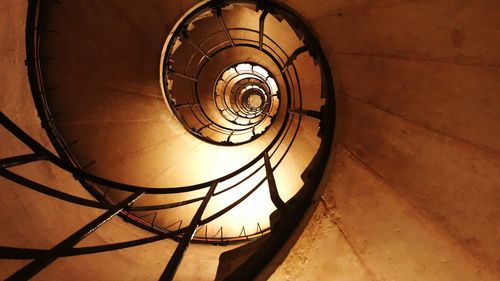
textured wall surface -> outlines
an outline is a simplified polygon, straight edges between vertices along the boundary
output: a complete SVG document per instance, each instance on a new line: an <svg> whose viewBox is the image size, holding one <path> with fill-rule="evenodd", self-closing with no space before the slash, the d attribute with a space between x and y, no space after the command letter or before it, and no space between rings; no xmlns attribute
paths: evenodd
<svg viewBox="0 0 500 281"><path fill-rule="evenodd" d="M500 276L500 129L500 96L498 90L500 83L500 6L494 1L318 1L315 5L293 0L285 2L303 14L316 31L330 60L333 69L338 102L339 117L338 144L330 168L330 174L325 193L303 235L272 279L279 280L498 280Z"/></svg>
<svg viewBox="0 0 500 281"><path fill-rule="evenodd" d="M99 210L78 206L57 200L20 186L0 177L1 196L0 201L2 208L0 219L0 245L5 246L49 249L103 212ZM0 6L0 87L3 91L0 95L0 110L45 146L50 148L51 144L42 128L33 103L24 62L26 57L24 36L27 1L1 1ZM160 275L177 244L172 241L162 241L140 247L93 255L60 258L36 276L34 280L154 280ZM215 278L219 254L232 247L202 247L193 244L187 252L176 277L180 280L211 280ZM77 196L92 199L93 197L84 190L72 176L51 165L42 162L12 169L21 175ZM151 236L149 232L136 228L119 218L114 218L101 228L76 246L89 246L126 241ZM0 131L0 152L2 157L12 156L29 152L29 150L16 140L2 127ZM22 260L1 260L0 265L0 279L4 279L29 262Z"/></svg>
<svg viewBox="0 0 500 281"><path fill-rule="evenodd" d="M496 0L465 1L447 0L307 1L289 0L283 2L302 14L317 34L330 61L334 76L338 105L338 142L332 155L324 193L301 237L270 280L500 280L500 93L500 6ZM0 245L49 248L101 213L90 208L78 208L22 188L0 177L2 212L0 216ZM1 1L0 6L0 109L44 145L51 147L34 109L26 75L24 37L26 1ZM168 240L134 249L81 257L61 258L42 272L38 279L47 280L59 278L79 280L154 279L161 271L175 244ZM213 279L220 248L192 245L180 269L179 280ZM22 174L76 195L91 199L70 176L46 164L30 164ZM123 241L151 235L116 218L85 241L86 245ZM29 152L4 130L0 129L0 152L5 156ZM1 260L0 279L10 275L27 262ZM130 89L130 96L138 95L133 90L140 78L131 74L126 84L104 85L112 90ZM179 2L179 7L158 21L170 26L190 5ZM142 64L143 54L128 62L121 62L126 70ZM134 23L118 11L115 16L134 31ZM118 75L112 67L88 75ZM107 18L97 15L92 20L97 25ZM155 44L147 39L133 44ZM89 1L89 5L102 5L101 1ZM122 110L123 117L132 114ZM154 107L164 107L159 101ZM157 75L156 65L151 74Z"/></svg>

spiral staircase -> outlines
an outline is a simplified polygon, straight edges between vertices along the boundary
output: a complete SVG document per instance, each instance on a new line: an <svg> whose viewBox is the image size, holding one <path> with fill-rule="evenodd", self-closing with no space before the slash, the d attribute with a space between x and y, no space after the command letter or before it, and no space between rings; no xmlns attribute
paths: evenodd
<svg viewBox="0 0 500 281"><path fill-rule="evenodd" d="M479 1L467 6L451 1L356 1L352 2L311 1L83 1L30 0L26 3L1 3L0 12L5 18L1 25L2 86L0 126L0 184L3 188L0 245L0 277L10 280L145 280L149 279L172 280L496 280L500 277L500 167L498 122L500 118L498 36L500 9L493 1Z"/></svg>

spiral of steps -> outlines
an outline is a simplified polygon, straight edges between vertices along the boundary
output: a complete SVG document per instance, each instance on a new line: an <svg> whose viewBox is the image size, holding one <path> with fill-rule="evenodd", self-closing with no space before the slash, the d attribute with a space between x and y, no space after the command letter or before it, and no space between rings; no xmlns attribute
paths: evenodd
<svg viewBox="0 0 500 281"><path fill-rule="evenodd" d="M148 67L155 64L144 59L134 66L120 66L132 53L111 55L112 46L104 45L83 46L89 40L101 43L95 38L99 33L91 31L84 37L74 28L70 36L44 36L40 48L41 56L54 57L53 61L43 64L44 78L49 85L58 85L56 91L46 93L47 105L54 117L54 126L69 147L65 148L86 171L115 181L149 187L162 186L176 187L199 185L230 174L228 178L218 182L214 197L207 207L206 218L218 212L229 202L236 200L255 188L257 184L262 186L238 207L216 221L206 224L202 240L214 239L219 242L227 237L235 239L244 232L250 237L265 233L270 227L269 216L275 207L267 194L267 183L259 181L266 178L262 151L267 151L275 174L274 178L283 201L288 201L303 186L302 175L318 149L320 141L318 134L319 120L305 116L302 123L302 110L317 110L323 102L320 85L304 89L300 89L300 78L319 79L319 68L314 65L313 58L305 52L297 61L285 60L294 52L281 50L280 56L267 56L275 46L266 41L275 33L289 32L290 38L277 46L285 45L291 51L304 45L296 36L289 25L280 23L271 16L261 24L266 27L265 39L261 43L263 51L259 50L259 41L248 43L260 29L245 33L237 28L250 28L240 22L243 17L252 18L257 26L264 10L258 10L255 5L233 4L222 9L209 2L182 16L166 40L163 52L153 45L148 50L140 43L140 53L156 53L156 63L161 65L161 77L148 77L147 81L161 83L161 87L152 88L148 83L136 82L135 94L131 94L128 77L145 77ZM222 102L216 97L223 86L221 80L227 79L232 66L238 71L233 80L227 80L231 88L253 85L267 89L269 105L254 118L240 117L231 123L223 111L233 112L238 103L225 96L227 107L216 109ZM197 208L196 204L185 204L177 208L145 211L134 213L142 219L159 230L173 231L190 221ZM94 62L81 61L83 65L74 63L83 53L94 54L101 51L117 77L115 86L106 81L90 82L88 70L95 67ZM189 192L143 196L134 203L135 207L154 206L178 203L202 197L207 191L196 188ZM114 202L119 202L128 196L127 192L103 186L96 186L99 192ZM70 19L53 15L46 24L64 32L52 18L57 18L68 28ZM46 7L50 16L54 13L66 14L64 5L51 4ZM80 46L66 54L58 50L68 42ZM124 39L114 39L115 48L122 48L130 39L129 33ZM66 89L64 73L74 73L71 88ZM309 104L318 104L317 108L301 108L301 100L306 98ZM245 70L249 65L248 71L259 68L260 74L247 77ZM110 31L99 29L105 35L117 27L110 25ZM297 69L311 70L308 74L298 73ZM77 18L80 28L89 29ZM162 91L168 105L162 104ZM264 87L254 81L249 78L264 82ZM146 28L140 35L152 32ZM260 63L252 68L249 63ZM73 107L71 101L78 101Z"/></svg>
<svg viewBox="0 0 500 281"><path fill-rule="evenodd" d="M28 63L34 100L48 134L59 155L55 155L36 144L5 116L4 126L33 150L35 156L15 156L4 160L4 167L16 167L44 160L70 173L104 206L111 206L107 212L80 230L8 278L13 279L33 277L69 250L117 214L129 222L155 234L154 240L169 238L175 240L166 254L171 256L160 279L169 280L183 275L182 262L190 243L219 245L216 249L209 247L196 249L198 253L226 253L228 245L254 245L280 239L281 235L290 235L315 193L325 165L333 134L333 90L331 82L327 63L313 35L300 20L282 6L245 1L207 1L199 3L180 16L168 34L158 31L165 26L151 28L159 19L151 17L147 23L140 12L114 18L101 14L110 22L107 30L101 25L92 25L96 11L111 13L128 8L128 4L69 5L50 1L30 2L27 27L27 46L34 44L29 54L36 59ZM3 176L10 180L38 190L51 188L6 170ZM69 201L91 206L90 202L64 195ZM151 44L152 37L165 39L164 45ZM321 83L302 86L301 80L312 79ZM151 6L141 5L141 11L156 10L152 1ZM81 13L77 18L69 13L76 9ZM108 250L126 244L102 246ZM15 255L27 250L9 249ZM51 26L50 33L39 26ZM273 243L271 248L280 249L279 243ZM152 67L156 63L160 76ZM147 239L129 243L146 243ZM247 267L259 273L256 266Z"/></svg>
<svg viewBox="0 0 500 281"><path fill-rule="evenodd" d="M499 5L492 0L465 2L447 0L387 1L157 1L30 0L0 2L0 45L0 112L0 207L0 278L12 280L170 280L499 280L500 158L499 40L498 31ZM335 143L331 140L335 123Z"/></svg>

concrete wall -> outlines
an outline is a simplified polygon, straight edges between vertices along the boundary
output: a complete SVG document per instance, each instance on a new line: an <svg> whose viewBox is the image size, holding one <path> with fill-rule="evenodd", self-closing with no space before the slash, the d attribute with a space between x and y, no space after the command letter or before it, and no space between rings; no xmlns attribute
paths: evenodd
<svg viewBox="0 0 500 281"><path fill-rule="evenodd" d="M330 60L336 84L339 123L338 142L331 164L325 193L303 235L271 280L498 280L500 276L500 178L499 132L500 112L499 80L500 6L494 1L318 1L314 5L292 0L284 1L305 16L316 31Z"/></svg>
<svg viewBox="0 0 500 281"><path fill-rule="evenodd" d="M285 1L305 17L317 33L330 60L336 84L339 124L337 145L331 160L325 192L302 236L286 260L273 276L271 280L498 280L500 276L500 171L499 138L500 106L499 85L500 7L496 1L417 0L343 1L316 0L313 5L307 1ZM100 213L88 208L79 208L19 187L0 178L2 208L0 245L49 248ZM5 1L0 3L0 60L1 110L46 146L50 146L36 116L28 86L24 63L24 25L26 2ZM173 243L166 241L142 247L141 251L129 250L91 256L60 259L43 271L39 279L140 279L155 278L163 268ZM188 253L179 279L213 279L218 248L206 252L193 246ZM69 176L46 164L33 164L23 171L26 175L80 196L90 198ZM128 226L117 218L85 243L101 243L143 237L149 234ZM0 129L2 156L26 153L26 149L14 141L4 130ZM27 262L1 260L0 277L7 277Z"/></svg>
<svg viewBox="0 0 500 281"><path fill-rule="evenodd" d="M2 191L0 198L1 211L0 218L0 245L5 246L49 249L103 212L101 210L73 205L41 194L0 178L0 187ZM1 66L0 71L0 110L45 146L51 149L51 144L42 128L33 103L24 62L26 58L24 36L27 1L1 1L0 6L0 60ZM60 258L36 276L35 280L143 280L156 279L162 272L177 243L172 241L164 241L133 248L93 255ZM215 278L219 254L232 247L224 247L191 245L176 276L177 280L211 280ZM65 192L88 199L93 199L70 175L51 165L44 163L36 163L12 169L22 175ZM99 245L136 239L153 235L118 219L114 218L76 246ZM18 142L2 127L0 131L0 154L5 157L28 153L28 149ZM30 261L23 260L0 260L0 280L8 277Z"/></svg>

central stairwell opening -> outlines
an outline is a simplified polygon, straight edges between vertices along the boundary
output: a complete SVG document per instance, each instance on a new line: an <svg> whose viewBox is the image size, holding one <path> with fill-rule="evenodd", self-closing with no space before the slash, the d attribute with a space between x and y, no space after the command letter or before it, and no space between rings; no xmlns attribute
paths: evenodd
<svg viewBox="0 0 500 281"><path fill-rule="evenodd" d="M254 1L203 1L181 14L164 40L163 48L157 55L160 64L159 79L152 77L148 66L154 65L154 55L147 54L158 46L150 42L132 42L127 30L120 29L126 21L109 22L110 35L102 26L85 24L95 12L110 13L119 9L102 4L96 7L79 6L79 1L64 4L48 1L30 1L27 30L28 67L32 92L39 115L56 152L46 149L2 114L1 124L30 149L32 153L2 159L1 176L54 198L75 204L106 210L103 214L49 250L12 248L9 253L18 259L34 259L11 276L11 280L34 277L60 257L97 253L127 248L167 239L171 241L165 251L165 265L160 280L184 279L196 272L188 262L198 255L211 256L202 262L208 268L199 274L206 278L208 271L219 279L251 279L265 272L291 238L312 202L320 193L318 188L332 147L335 109L332 77L328 63L314 34L294 11L280 3ZM13 169L30 163L54 165L73 176L97 201L83 199L32 180ZM100 245L84 245L78 244L117 215L154 235L132 240ZM144 26L133 26L140 38L144 35L157 19L143 18ZM69 11L77 7L82 9L81 18L71 18ZM142 18L141 12L153 7L141 7L136 15ZM55 33L46 32L41 26L49 26ZM91 61L79 60L86 56L96 56ZM141 58L130 56L139 49Z"/></svg>

